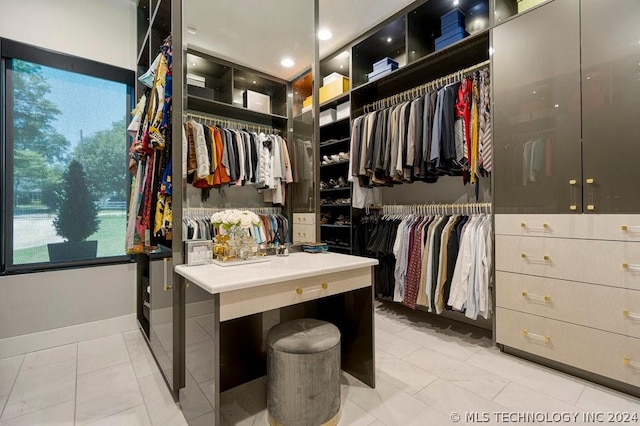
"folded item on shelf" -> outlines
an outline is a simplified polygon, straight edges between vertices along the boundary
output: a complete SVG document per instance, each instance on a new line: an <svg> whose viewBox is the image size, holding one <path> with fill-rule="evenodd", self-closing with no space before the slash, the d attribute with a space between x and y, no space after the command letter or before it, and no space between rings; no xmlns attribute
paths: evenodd
<svg viewBox="0 0 640 426"><path fill-rule="evenodd" d="M303 251L309 253L320 253L327 252L328 250L328 245L325 243L303 243L302 248Z"/></svg>

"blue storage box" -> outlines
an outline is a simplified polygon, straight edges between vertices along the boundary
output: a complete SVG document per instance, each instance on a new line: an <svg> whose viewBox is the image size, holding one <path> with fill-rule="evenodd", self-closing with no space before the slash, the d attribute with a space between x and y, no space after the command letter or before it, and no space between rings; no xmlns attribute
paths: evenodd
<svg viewBox="0 0 640 426"><path fill-rule="evenodd" d="M395 68L388 68L381 71L375 71L371 73L368 74L368 81L370 82L376 80L385 76L389 74L395 69L397 69L397 67Z"/></svg>
<svg viewBox="0 0 640 426"><path fill-rule="evenodd" d="M460 29L465 30L465 26L463 24L462 26L457 23L456 23L445 26L441 26L441 36L453 35L453 33L457 33Z"/></svg>
<svg viewBox="0 0 640 426"><path fill-rule="evenodd" d="M377 71L382 71L386 70L388 66L395 67L392 69L397 69L398 65L398 62L388 57L386 57L381 60L373 64L373 68L374 72Z"/></svg>
<svg viewBox="0 0 640 426"><path fill-rule="evenodd" d="M452 33L446 34L440 37L436 38L435 43L435 50L439 50L452 44L460 40L469 35L462 27L457 31Z"/></svg>
<svg viewBox="0 0 640 426"><path fill-rule="evenodd" d="M465 16L463 12L458 8L454 8L454 9L441 16L441 29L449 25L456 24L463 27L465 26Z"/></svg>

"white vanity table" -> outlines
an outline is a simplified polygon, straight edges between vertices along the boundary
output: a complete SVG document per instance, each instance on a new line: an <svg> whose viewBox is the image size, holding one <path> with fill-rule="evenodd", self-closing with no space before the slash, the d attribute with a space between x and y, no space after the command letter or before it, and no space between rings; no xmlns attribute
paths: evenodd
<svg viewBox="0 0 640 426"><path fill-rule="evenodd" d="M175 272L185 278L185 312L186 324L184 362L186 370L185 388L180 390L180 403L187 420L209 415L216 425L219 421L220 392L266 375L266 357L265 336L269 328L280 322L303 317L313 317L334 323L341 330L342 362L343 369L370 386L375 387L375 367L373 313L373 267L378 264L378 260L333 253L312 254L304 253L293 253L287 257L269 257L269 262L223 267L214 264L195 266L180 265L175 268ZM207 333L190 332L194 327Z"/></svg>

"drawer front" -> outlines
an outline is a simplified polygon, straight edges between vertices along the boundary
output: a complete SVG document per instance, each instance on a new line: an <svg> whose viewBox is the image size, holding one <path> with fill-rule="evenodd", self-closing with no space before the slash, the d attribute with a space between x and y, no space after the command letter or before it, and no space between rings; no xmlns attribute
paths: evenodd
<svg viewBox="0 0 640 426"><path fill-rule="evenodd" d="M636 386L640 386L640 339L607 332L502 308L497 308L496 317L496 338L498 343L572 366Z"/></svg>
<svg viewBox="0 0 640 426"><path fill-rule="evenodd" d="M589 214L573 215L564 214L552 215L521 214L506 215L495 215L495 229L496 235L507 235L530 236L557 238L570 238L640 242L640 215L593 215Z"/></svg>
<svg viewBox="0 0 640 426"><path fill-rule="evenodd" d="M311 225L315 224L316 213L294 213L293 216L293 223L296 224L307 224Z"/></svg>
<svg viewBox="0 0 640 426"><path fill-rule="evenodd" d="M634 337L640 338L640 291L590 284L502 272L496 272L496 306L577 324Z"/></svg>
<svg viewBox="0 0 640 426"><path fill-rule="evenodd" d="M316 242L316 237L315 233L316 231L316 226L312 224L311 225L307 225L293 224L293 242Z"/></svg>
<svg viewBox="0 0 640 426"><path fill-rule="evenodd" d="M372 286L370 266L353 270L333 273L315 277L289 281L227 292L220 295L220 315L221 321L228 320L317 299L357 289Z"/></svg>
<svg viewBox="0 0 640 426"><path fill-rule="evenodd" d="M550 238L497 235L495 240L496 270L545 277L554 278L640 290L640 244L627 242Z"/></svg>

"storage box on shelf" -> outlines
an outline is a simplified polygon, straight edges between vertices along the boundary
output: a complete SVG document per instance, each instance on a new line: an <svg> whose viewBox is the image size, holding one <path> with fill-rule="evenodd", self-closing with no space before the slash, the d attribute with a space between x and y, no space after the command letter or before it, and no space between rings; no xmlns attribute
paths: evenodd
<svg viewBox="0 0 640 426"><path fill-rule="evenodd" d="M328 84L325 85L319 89L319 94L320 104L324 103L349 91L349 79L343 76L337 77Z"/></svg>
<svg viewBox="0 0 640 426"><path fill-rule="evenodd" d="M270 96L260 93L255 92L250 90L243 91L243 106L248 109L267 114L271 114L271 105Z"/></svg>

